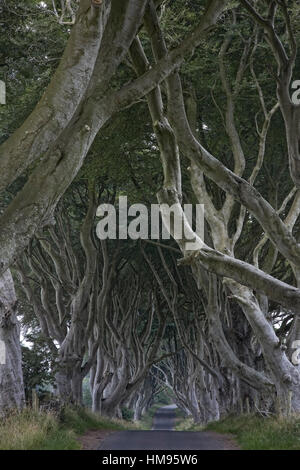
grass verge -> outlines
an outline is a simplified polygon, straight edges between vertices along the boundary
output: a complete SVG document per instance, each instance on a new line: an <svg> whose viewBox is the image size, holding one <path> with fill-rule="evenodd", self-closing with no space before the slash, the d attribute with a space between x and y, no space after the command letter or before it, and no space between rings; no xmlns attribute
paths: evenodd
<svg viewBox="0 0 300 470"><path fill-rule="evenodd" d="M175 428L176 431L203 431L204 427L203 425L199 424L195 424L192 418L191 417L185 418L187 417L179 417L176 425Z"/></svg>
<svg viewBox="0 0 300 470"><path fill-rule="evenodd" d="M193 429L194 425L193 420L192 418L186 416L186 415L180 408L176 408L175 411L176 415L175 422L174 430L177 431L184 431L201 430L199 429Z"/></svg>
<svg viewBox="0 0 300 470"><path fill-rule="evenodd" d="M20 412L11 413L7 418L0 420L0 450L79 450L81 447L77 437L89 430L116 430L137 429L134 425L125 421L115 420L110 420L94 414L88 410L67 408L63 412L60 419L52 413L36 412L28 408Z"/></svg>
<svg viewBox="0 0 300 470"><path fill-rule="evenodd" d="M212 422L207 425L206 429L221 433L232 434L242 449L247 450L300 450L300 421L299 417L293 417L289 419L283 418L263 418L256 415L244 415L242 416L235 416L227 417L217 422Z"/></svg>

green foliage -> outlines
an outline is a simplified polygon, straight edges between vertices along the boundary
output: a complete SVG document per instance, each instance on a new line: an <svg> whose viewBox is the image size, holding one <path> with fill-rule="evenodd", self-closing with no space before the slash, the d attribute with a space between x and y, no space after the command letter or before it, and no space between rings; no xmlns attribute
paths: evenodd
<svg viewBox="0 0 300 470"><path fill-rule="evenodd" d="M82 408L66 408L61 414L60 419L55 415L51 413L35 412L32 409L28 408L20 412L14 412L6 418L0 420L1 429L0 438L0 450L79 450L81 447L77 437L89 430L110 430L115 431L129 429L129 424L121 421L105 419Z"/></svg>
<svg viewBox="0 0 300 470"><path fill-rule="evenodd" d="M164 390L161 391L161 392L155 395L154 399L154 403L162 404L161 405L161 406L168 405L172 403L173 403L173 401L169 393Z"/></svg>
<svg viewBox="0 0 300 470"><path fill-rule="evenodd" d="M66 429L72 429L75 433L79 435L83 433L88 430L105 429L109 429L118 430L123 428L122 423L114 422L106 418L104 418L91 412L84 408L76 407L67 407L63 412L61 419L60 417L62 426Z"/></svg>
<svg viewBox="0 0 300 470"><path fill-rule="evenodd" d="M1 123L0 138L0 144L19 127L35 106L56 69L63 52L69 32L67 27L59 25L52 12L48 8L43 8L38 0L29 0L25 2L18 0L2 0L0 7L0 26L1 30L0 43L0 79L6 83L7 95L6 100L7 104L0 107L0 119Z"/></svg>
<svg viewBox="0 0 300 470"><path fill-rule="evenodd" d="M142 104L123 111L106 126L96 138L85 163L78 176L77 180L91 180L96 179L100 186L104 186L110 197L110 202L122 195L126 195L130 203L141 202L148 204L155 201L155 193L161 187L162 179L159 153L146 106Z"/></svg>
<svg viewBox="0 0 300 470"><path fill-rule="evenodd" d="M35 389L42 398L46 392L48 387L53 384L54 378L51 369L51 355L49 358L49 350L41 340L36 339L33 343L31 348L22 346L22 361L25 393L27 400L30 400L32 389Z"/></svg>
<svg viewBox="0 0 300 470"><path fill-rule="evenodd" d="M177 419L177 423L175 427L175 430L178 431L202 431L204 427L203 425L195 424L193 420L193 418L189 417L187 418L182 415L179 415Z"/></svg>
<svg viewBox="0 0 300 470"><path fill-rule="evenodd" d="M61 429L57 418L51 414L34 413L31 409L27 409L22 412L12 414L7 418L1 422L0 447L1 450L22 450L57 449L67 450L78 449L79 445L76 441L75 434L73 431Z"/></svg>
<svg viewBox="0 0 300 470"><path fill-rule="evenodd" d="M130 409L126 407L124 407L121 409L122 415L122 419L126 421L131 421L133 420L134 414L133 410Z"/></svg>
<svg viewBox="0 0 300 470"><path fill-rule="evenodd" d="M296 416L290 419L278 418L262 418L256 415L245 415L243 416L234 416L225 418L218 422L209 424L206 429L222 433L231 434L235 436L242 449L249 450L300 450L300 420Z"/></svg>

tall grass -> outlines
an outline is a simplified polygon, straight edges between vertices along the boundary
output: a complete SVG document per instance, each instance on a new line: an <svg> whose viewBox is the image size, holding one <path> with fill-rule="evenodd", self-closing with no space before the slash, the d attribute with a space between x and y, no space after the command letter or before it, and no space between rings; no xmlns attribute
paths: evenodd
<svg viewBox="0 0 300 470"><path fill-rule="evenodd" d="M193 418L191 417L186 418L182 417L179 417L176 424L175 429L177 431L201 431L204 429L204 425L199 424L195 424Z"/></svg>
<svg viewBox="0 0 300 470"><path fill-rule="evenodd" d="M31 450L44 448L46 442L55 438L61 442L60 448L73 449L78 448L75 438L75 434L71 431L67 432L60 429L59 423L57 418L49 413L37 413L29 409L19 412L12 413L6 418L1 420L0 437L0 450Z"/></svg>
<svg viewBox="0 0 300 470"><path fill-rule="evenodd" d="M0 419L0 450L73 450L80 449L80 445L77 438L88 430L120 430L133 428L133 425L120 421L107 419L94 414L84 409L65 408L59 417L51 413L37 412L27 408L20 412L16 412L12 413L4 419Z"/></svg>
<svg viewBox="0 0 300 470"><path fill-rule="evenodd" d="M282 418L276 417L263 418L256 415L244 415L242 416L234 416L225 418L218 422L210 423L206 429L222 433L233 434L243 450L300 450L300 417Z"/></svg>

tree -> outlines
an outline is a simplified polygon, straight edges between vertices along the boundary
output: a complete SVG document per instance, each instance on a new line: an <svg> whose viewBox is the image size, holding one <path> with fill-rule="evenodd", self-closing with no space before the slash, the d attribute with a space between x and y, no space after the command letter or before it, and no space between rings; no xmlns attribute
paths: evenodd
<svg viewBox="0 0 300 470"><path fill-rule="evenodd" d="M20 333L19 323L17 317L17 302L13 280L9 269L0 277L0 294L1 298L0 307L0 337L1 345L5 345L2 349L4 352L0 365L0 409L1 415L14 408L22 408L25 398L23 384L23 377L21 363L21 350L19 337Z"/></svg>
<svg viewBox="0 0 300 470"><path fill-rule="evenodd" d="M122 407L134 407L137 418L158 385L171 387L178 403L198 421L208 421L238 407L245 399L251 408L277 409L284 413L300 410L299 366L293 363L293 343L299 334L299 229L300 199L298 187L299 105L292 103L289 90L296 61L298 36L293 24L298 8L295 2L272 1L266 6L253 1L227 2L216 0L206 3L195 0L184 6L177 0L161 5L160 1L82 0L78 2L62 2L60 11L54 1L53 17L61 24L74 23L71 32L64 30L62 42L69 37L60 63L38 105L21 107L31 113L23 125L2 144L0 160L3 169L0 232L1 274L16 262L22 283L44 335L58 357L57 381L62 399L81 403L82 379L89 374L94 409L112 416L120 413ZM191 224L183 217L186 230L198 244L199 250L189 251L186 237L178 238L171 223L172 243L157 243L158 250L142 243L143 261L150 270L145 274L134 243L100 242L95 239L95 210L98 202L95 190L113 202L127 190L132 201L139 199L149 205L156 196L160 204L176 205L178 213L183 214L182 206L185 202L205 204L205 240L201 240ZM269 79L276 57L276 82ZM264 59L270 44L274 55ZM162 168L160 173L156 159L159 154ZM285 153L286 145L288 149L289 175ZM68 213L72 214L69 229L67 223ZM173 262L180 253L179 267ZM160 292L154 295L153 281ZM269 44L265 45L262 29Z"/></svg>
<svg viewBox="0 0 300 470"><path fill-rule="evenodd" d="M0 249L1 253L0 274L5 273L11 264L15 262L35 235L45 227L53 223L54 211L60 199L78 172L96 135L106 122L119 110L131 104L155 87L157 82L162 80L183 62L185 56L200 42L202 37L216 21L223 8L224 1L218 0L211 2L198 27L182 44L143 77L116 90L110 85L141 25L147 1L121 0L108 1L88 0L80 0L75 22L60 63L45 92L39 102L21 127L0 146L0 157L2 173L0 189L4 189L26 170L32 168L28 179L1 216L0 225Z"/></svg>
<svg viewBox="0 0 300 470"><path fill-rule="evenodd" d="M233 296L239 304L261 345L271 378L256 373L251 368L242 366L231 354L225 341L220 341L222 330L216 330L219 353L224 355L227 349L228 359L235 371L255 386L267 390L273 383L282 410L286 413L290 405L290 393L292 393L292 405L296 411L299 407L299 367L291 363L285 352L280 347L280 342L265 315L267 296L298 314L297 299L290 303L286 303L284 298L289 292L299 296L299 290L287 284L278 284L278 280L253 265L235 259L234 248L241 234L245 218L245 207L254 215L280 253L296 266L298 265L298 245L291 232L299 213L298 193L285 221L281 220L276 210L252 187L264 157L265 142L270 120L278 105L267 111L265 107L263 94L256 79L256 84L264 111L263 131L259 133L259 150L257 163L248 181L242 178L245 168L245 157L235 119L235 102L249 57L250 44L246 44L238 66L235 80L231 86L227 80L224 62L224 55L231 43L230 34L223 43L219 57L219 64L221 80L226 97L226 113L223 118L233 157L234 171L230 170L206 150L200 142L195 123L187 113L179 74L175 73L166 78L166 83L168 108L165 114L161 90L158 86L147 98L149 109L160 150L164 174L164 186L158 194L159 203L176 204L180 211L182 197L181 172L179 154L180 150L190 161L191 184L198 203L205 202L206 210L206 217L211 233L213 247L206 245L195 253L188 253L186 247L187 239L176 239L185 257L184 262L191 264L197 284L207 291L208 313L211 322L213 321L211 315L217 315L217 291L212 276L209 280L209 289L203 285L202 268L224 277L224 282ZM168 53L167 49L154 6L150 1L150 5L146 11L145 24L150 34L154 58L157 62ZM138 74L142 74L149 66L140 41L136 40L131 49L131 56ZM217 209L208 192L203 173L217 184L226 194L221 208ZM242 204L233 235L229 235L228 230L234 207L234 199ZM187 233L193 233L192 228L183 217ZM252 288L265 296L256 298ZM277 294L282 289L282 295L275 298L274 291L276 285ZM199 246L203 246L195 232L194 240L198 240ZM255 80L255 72L252 64L252 74ZM214 295L208 295L213 288ZM234 19L237 12L233 9ZM176 236L173 230L171 226L172 235ZM272 269L272 264L265 270Z"/></svg>

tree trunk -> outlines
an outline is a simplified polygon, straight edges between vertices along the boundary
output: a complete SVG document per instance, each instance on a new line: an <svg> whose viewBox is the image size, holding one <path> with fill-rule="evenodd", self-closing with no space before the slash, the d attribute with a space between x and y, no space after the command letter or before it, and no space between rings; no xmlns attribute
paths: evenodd
<svg viewBox="0 0 300 470"><path fill-rule="evenodd" d="M142 393L140 393L135 404L134 411L134 421L140 421L142 416L142 412L144 407L144 401Z"/></svg>
<svg viewBox="0 0 300 470"><path fill-rule="evenodd" d="M82 374L80 370L78 370L78 366L74 365L74 361L67 364L66 361L64 361L57 372L55 377L56 379L57 394L61 402L67 404L75 404L81 406L82 404L82 386L83 378Z"/></svg>
<svg viewBox="0 0 300 470"><path fill-rule="evenodd" d="M25 398L22 369L22 358L20 342L20 328L16 313L17 307L17 301L15 292L13 278L9 269L0 278L0 349L2 352L0 356L0 416L11 409L20 409L24 406Z"/></svg>
<svg viewBox="0 0 300 470"><path fill-rule="evenodd" d="M71 387L71 379L68 375L65 370L61 369L59 369L55 376L56 386L56 393L60 400L64 403L68 403L72 394Z"/></svg>

